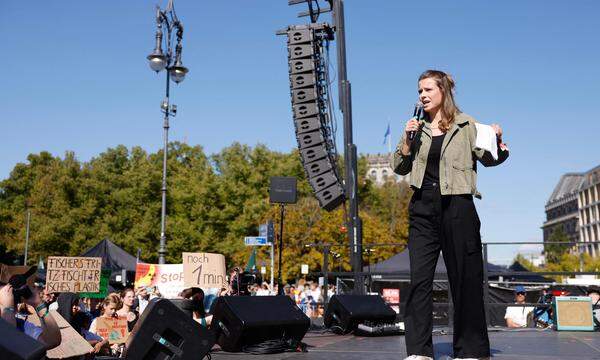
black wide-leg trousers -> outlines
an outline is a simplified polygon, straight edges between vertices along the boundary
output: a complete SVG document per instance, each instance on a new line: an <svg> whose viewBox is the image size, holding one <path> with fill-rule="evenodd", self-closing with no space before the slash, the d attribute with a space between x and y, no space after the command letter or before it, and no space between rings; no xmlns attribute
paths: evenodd
<svg viewBox="0 0 600 360"><path fill-rule="evenodd" d="M454 316L453 341L454 357L469 358L489 357L490 353L483 297L483 262L481 249L480 222L471 195L456 195L442 196L436 183L432 188L418 190L414 193L409 205L409 234L408 245L410 256L411 286L407 299L404 319L406 332L405 338L408 355L421 355L433 357L432 334L433 321L432 317L433 307L433 282L436 264L441 249L449 277L454 308Z"/></svg>

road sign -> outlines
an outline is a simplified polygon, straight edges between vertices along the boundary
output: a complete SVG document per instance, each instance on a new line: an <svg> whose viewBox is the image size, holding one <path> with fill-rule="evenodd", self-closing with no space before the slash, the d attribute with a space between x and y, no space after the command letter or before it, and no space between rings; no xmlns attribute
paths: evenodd
<svg viewBox="0 0 600 360"><path fill-rule="evenodd" d="M305 274L305 275L309 273L309 268L308 264L301 264L301 274Z"/></svg>
<svg viewBox="0 0 600 360"><path fill-rule="evenodd" d="M246 246L269 246L272 244L267 241L267 237L263 237L259 236L257 237L245 237L244 240Z"/></svg>

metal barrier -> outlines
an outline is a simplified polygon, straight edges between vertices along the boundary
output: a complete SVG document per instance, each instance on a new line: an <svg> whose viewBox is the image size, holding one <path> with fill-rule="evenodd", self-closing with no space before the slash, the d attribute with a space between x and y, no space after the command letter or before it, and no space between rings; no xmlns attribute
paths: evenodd
<svg viewBox="0 0 600 360"><path fill-rule="evenodd" d="M339 277L348 276L352 276L353 279L357 278L364 279L365 275L369 280L370 285L374 275L406 275L406 272L374 272L370 270L370 261L368 267L368 271L329 271L329 257L331 253L331 248L341 247L345 249L349 245L341 244L311 243L303 245L307 247L316 247L323 248L323 263L321 272L311 272L310 275L323 276L323 281L324 279L322 292L323 300L322 304L326 306L328 302L328 294L329 276ZM554 244L567 246L600 244L600 242L546 242L542 243L538 242L482 242L483 272L483 282L484 302L486 317L489 323L489 306L505 306L513 303L491 303L489 295L489 274L487 269L488 259L488 246L493 245L554 245ZM600 272L594 271L527 271L494 271L493 276L537 275L571 276L578 275L591 275L600 276ZM385 243L383 244L363 244L363 247L367 252L374 247L387 246L399 246L406 247L405 243ZM448 284L448 303L435 302L434 305L449 305L449 310L448 318L450 323L452 320L452 307L450 287ZM443 280L448 281L447 274L436 274L433 280ZM548 304L532 303L528 303L521 306L533 306L544 307L551 306ZM535 283L539 285L546 284L556 284L556 282L551 283Z"/></svg>

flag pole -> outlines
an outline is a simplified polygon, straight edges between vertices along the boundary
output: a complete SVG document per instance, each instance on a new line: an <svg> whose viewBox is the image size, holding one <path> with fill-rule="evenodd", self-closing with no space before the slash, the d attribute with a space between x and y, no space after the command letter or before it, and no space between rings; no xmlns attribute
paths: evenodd
<svg viewBox="0 0 600 360"><path fill-rule="evenodd" d="M392 151L391 142L391 120L389 116L388 117L388 128L390 129L390 133L388 135L388 152L391 156Z"/></svg>

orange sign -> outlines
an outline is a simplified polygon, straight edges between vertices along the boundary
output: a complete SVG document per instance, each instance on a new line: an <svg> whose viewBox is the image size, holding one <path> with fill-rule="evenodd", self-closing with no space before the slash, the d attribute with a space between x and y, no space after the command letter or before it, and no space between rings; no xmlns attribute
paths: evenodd
<svg viewBox="0 0 600 360"><path fill-rule="evenodd" d="M101 317L97 317L96 320L96 333L103 338L108 340L110 344L118 344L125 343L129 334L126 317L109 318Z"/></svg>
<svg viewBox="0 0 600 360"><path fill-rule="evenodd" d="M142 286L152 288L156 287L163 297L169 299L176 298L180 292L184 289L184 279L183 264L152 264L138 263L136 266L135 288Z"/></svg>

